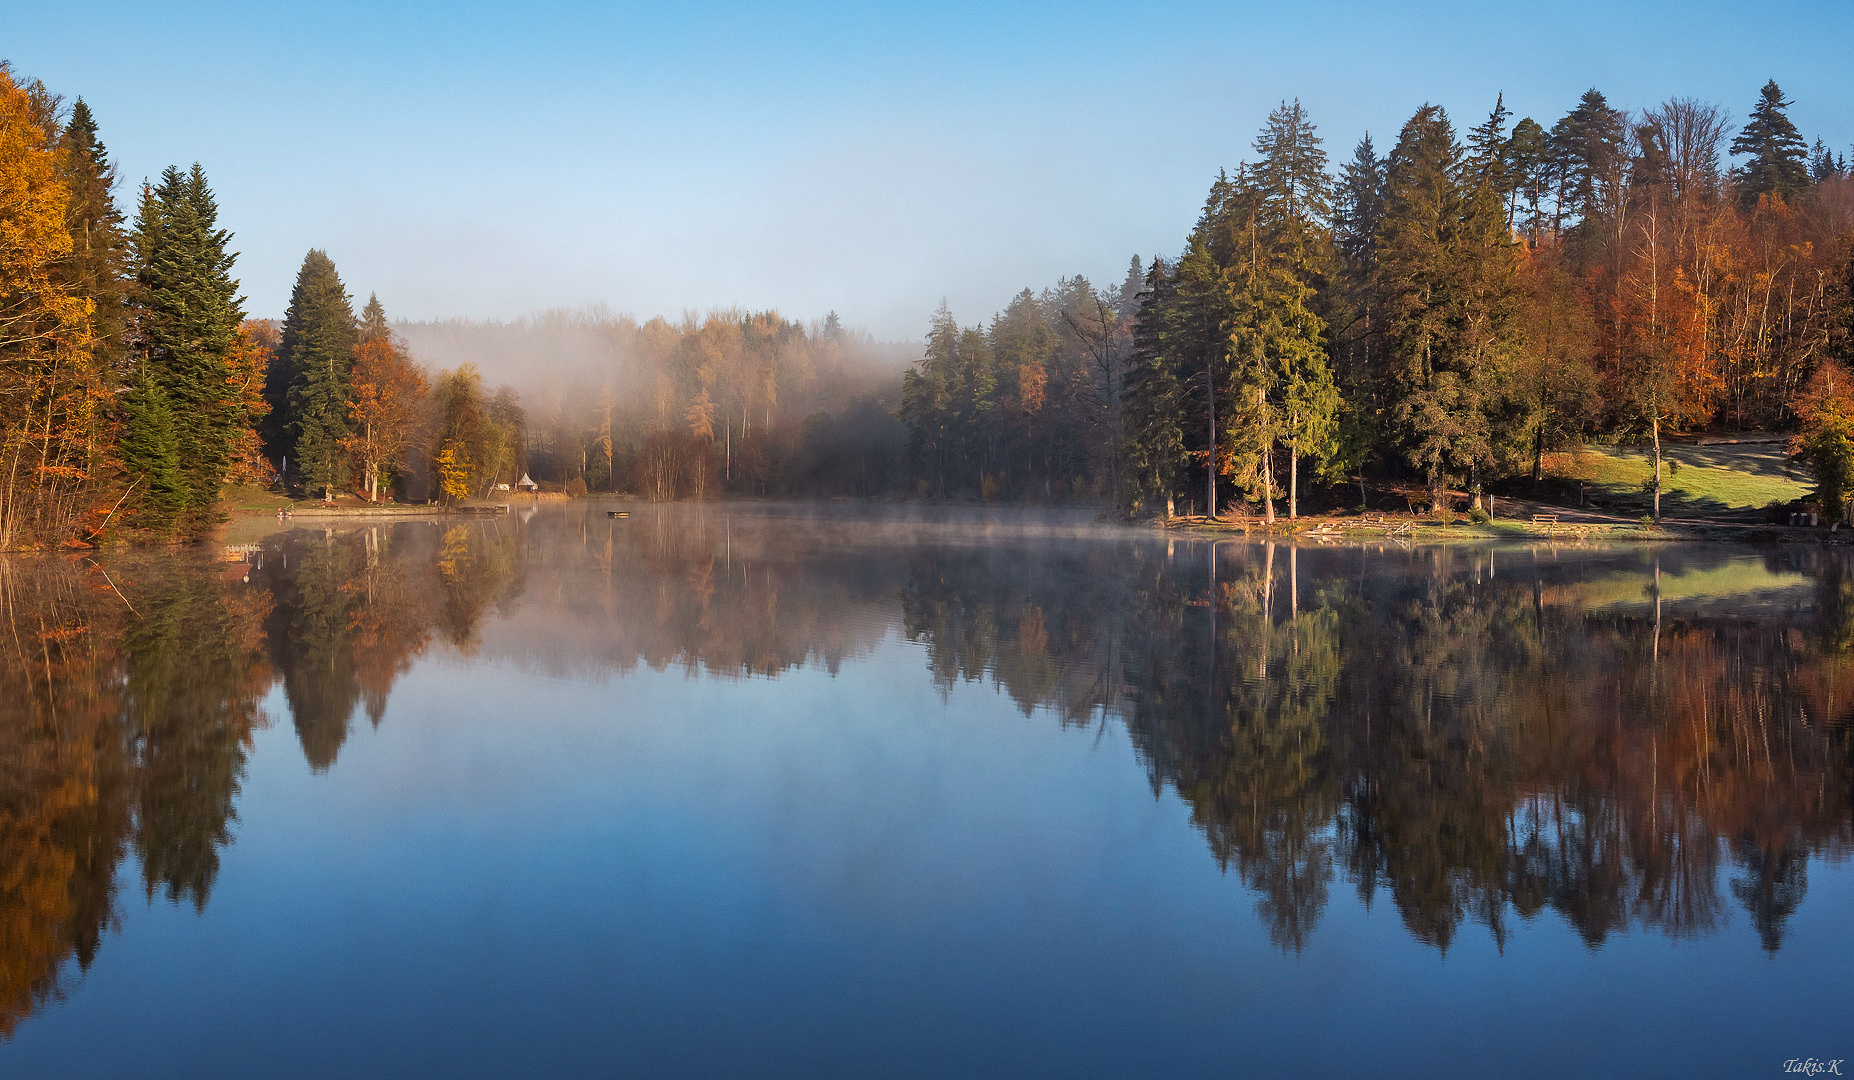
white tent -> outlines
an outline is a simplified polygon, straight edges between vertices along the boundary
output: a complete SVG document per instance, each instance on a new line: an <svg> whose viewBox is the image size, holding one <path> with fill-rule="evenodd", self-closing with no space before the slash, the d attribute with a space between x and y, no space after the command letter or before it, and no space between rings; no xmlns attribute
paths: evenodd
<svg viewBox="0 0 1854 1080"><path fill-rule="evenodd" d="M534 491L538 490L538 484L532 480L525 471L522 477L515 486L518 489L526 491Z"/></svg>

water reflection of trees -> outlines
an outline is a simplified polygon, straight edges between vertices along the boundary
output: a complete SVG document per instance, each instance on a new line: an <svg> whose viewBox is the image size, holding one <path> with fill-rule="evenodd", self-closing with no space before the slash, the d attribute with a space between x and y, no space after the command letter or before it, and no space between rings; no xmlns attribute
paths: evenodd
<svg viewBox="0 0 1854 1080"><path fill-rule="evenodd" d="M439 525L419 522L320 534L297 532L271 544L262 566L252 572L253 583L267 587L276 598L266 637L304 753L313 768L324 771L333 763L361 706L377 726L393 682L434 637L467 654L477 648L480 623L489 609L511 606L522 587L517 569L517 530L500 522Z"/></svg>
<svg viewBox="0 0 1854 1080"><path fill-rule="evenodd" d="M200 553L124 558L105 568L92 560L0 559L0 927L0 1039L39 1003L59 996L60 976L70 963L87 970L116 911L119 867L132 854L140 868L144 895L205 909L236 817L234 805L265 694L281 680L308 763L320 770L332 763L361 704L377 724L392 684L435 634L459 648L470 648L485 610L509 602L516 584L512 534L470 524L442 531L422 523L338 534L297 532L268 541L253 562L225 562Z"/></svg>
<svg viewBox="0 0 1854 1080"><path fill-rule="evenodd" d="M0 563L0 1035L58 988L59 972L88 966L116 909L118 868L133 854L146 898L205 907L235 820L234 802L265 695L280 685L309 766L331 768L361 714L379 724L395 681L435 644L557 675L604 678L643 666L725 677L772 677L810 663L830 671L875 648L899 618L943 693L969 680L991 680L1026 714L1045 709L1064 725L1124 723L1155 792L1175 790L1218 863L1255 893L1257 913L1278 946L1298 950L1315 932L1335 886L1389 899L1414 937L1446 949L1473 922L1503 942L1517 923L1553 911L1594 946L1616 933L1646 927L1677 937L1706 934L1742 911L1767 949L1779 949L1816 857L1845 855L1850 838L1850 673L1841 669L1854 639L1854 562L1825 550L1773 550L1765 570L1805 574L1805 611L1659 603L1653 557L1631 553L1556 562L1549 552L1333 549L1128 542L974 544L681 510L648 511L622 522L586 514L291 533L268 540L248 564L183 554L96 562L40 559Z"/></svg>
<svg viewBox="0 0 1854 1080"><path fill-rule="evenodd" d="M1386 892L1414 937L1446 949L1467 922L1480 922L1502 943L1518 919L1556 911L1592 945L1638 925L1679 937L1711 932L1735 900L1769 950L1781 945L1785 920L1804 896L1810 856L1845 854L1850 838L1849 673L1840 670L1849 638L1845 556L1813 555L1814 603L1793 629L1774 619L1673 614L1655 602L1652 566L1623 566L1643 583L1642 602L1616 614L1579 604L1576 582L1592 571L1516 552L1374 551L1223 544L1213 562L1208 547L1104 546L1051 558L1030 550L920 556L903 601L909 632L927 642L936 680L991 678L1023 706L1045 705L1066 722L1098 713L1122 716L1156 789L1170 785L1187 802L1217 861L1258 894L1257 909L1277 944L1298 949L1316 927L1335 878L1347 880L1367 903Z"/></svg>
<svg viewBox="0 0 1854 1080"><path fill-rule="evenodd" d="M58 972L69 959L87 969L114 914L117 867L131 851L141 865L144 891L203 908L213 885L252 731L263 721L257 702L270 677L263 657L261 627L270 601L262 592L231 589L211 567L179 561L120 567L114 579L92 563L46 559L0 561L7 627L0 634L0 1033L6 1035L35 1002L58 996Z"/></svg>

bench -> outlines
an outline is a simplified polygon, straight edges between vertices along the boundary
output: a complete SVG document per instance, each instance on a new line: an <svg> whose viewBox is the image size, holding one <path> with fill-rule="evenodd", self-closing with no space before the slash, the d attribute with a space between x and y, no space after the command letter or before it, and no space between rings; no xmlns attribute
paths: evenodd
<svg viewBox="0 0 1854 1080"><path fill-rule="evenodd" d="M1554 513L1541 513L1531 515L1531 522L1535 525L1555 525L1559 523L1559 515Z"/></svg>

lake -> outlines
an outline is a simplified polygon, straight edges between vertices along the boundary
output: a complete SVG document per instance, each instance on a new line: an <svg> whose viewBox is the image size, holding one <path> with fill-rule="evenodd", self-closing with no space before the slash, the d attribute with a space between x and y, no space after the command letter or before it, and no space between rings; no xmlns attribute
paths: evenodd
<svg viewBox="0 0 1854 1080"><path fill-rule="evenodd" d="M783 1076L1776 1075L1790 1058L1853 1058L1854 554L1827 547L1205 543L1101 526L1079 513L740 504L630 508L626 521L579 502L519 509L509 517L301 526L224 548L0 560L0 1076Z"/></svg>

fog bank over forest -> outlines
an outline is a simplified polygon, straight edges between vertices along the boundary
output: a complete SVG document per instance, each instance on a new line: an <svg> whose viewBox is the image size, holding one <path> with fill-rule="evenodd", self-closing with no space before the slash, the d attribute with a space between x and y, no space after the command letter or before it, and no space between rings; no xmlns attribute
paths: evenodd
<svg viewBox="0 0 1854 1080"><path fill-rule="evenodd" d="M488 385L512 385L526 397L574 383L635 391L648 388L655 374L647 340L661 340L666 329L680 334L710 318L748 319L743 308L721 309L702 315L687 311L674 320L659 316L641 323L634 317L601 304L577 308L555 308L510 320L458 317L423 321L395 320L393 327L419 362L435 370L451 369L463 363L474 363ZM886 393L921 350L919 341L879 341L864 330L838 328L853 364L845 373L860 382L864 375ZM812 338L825 332L826 317L797 324Z"/></svg>
<svg viewBox="0 0 1854 1080"><path fill-rule="evenodd" d="M486 387L509 386L520 403L526 434L521 463L540 481L588 491L630 490L670 498L726 490L768 495L810 491L837 494L872 494L894 490L903 484L905 431L896 417L902 373L919 354L918 342L879 342L866 332L844 327L833 313L806 323L734 307L646 321L601 307L555 309L511 321L458 319L395 322L394 329L415 361L436 372L474 364Z"/></svg>

